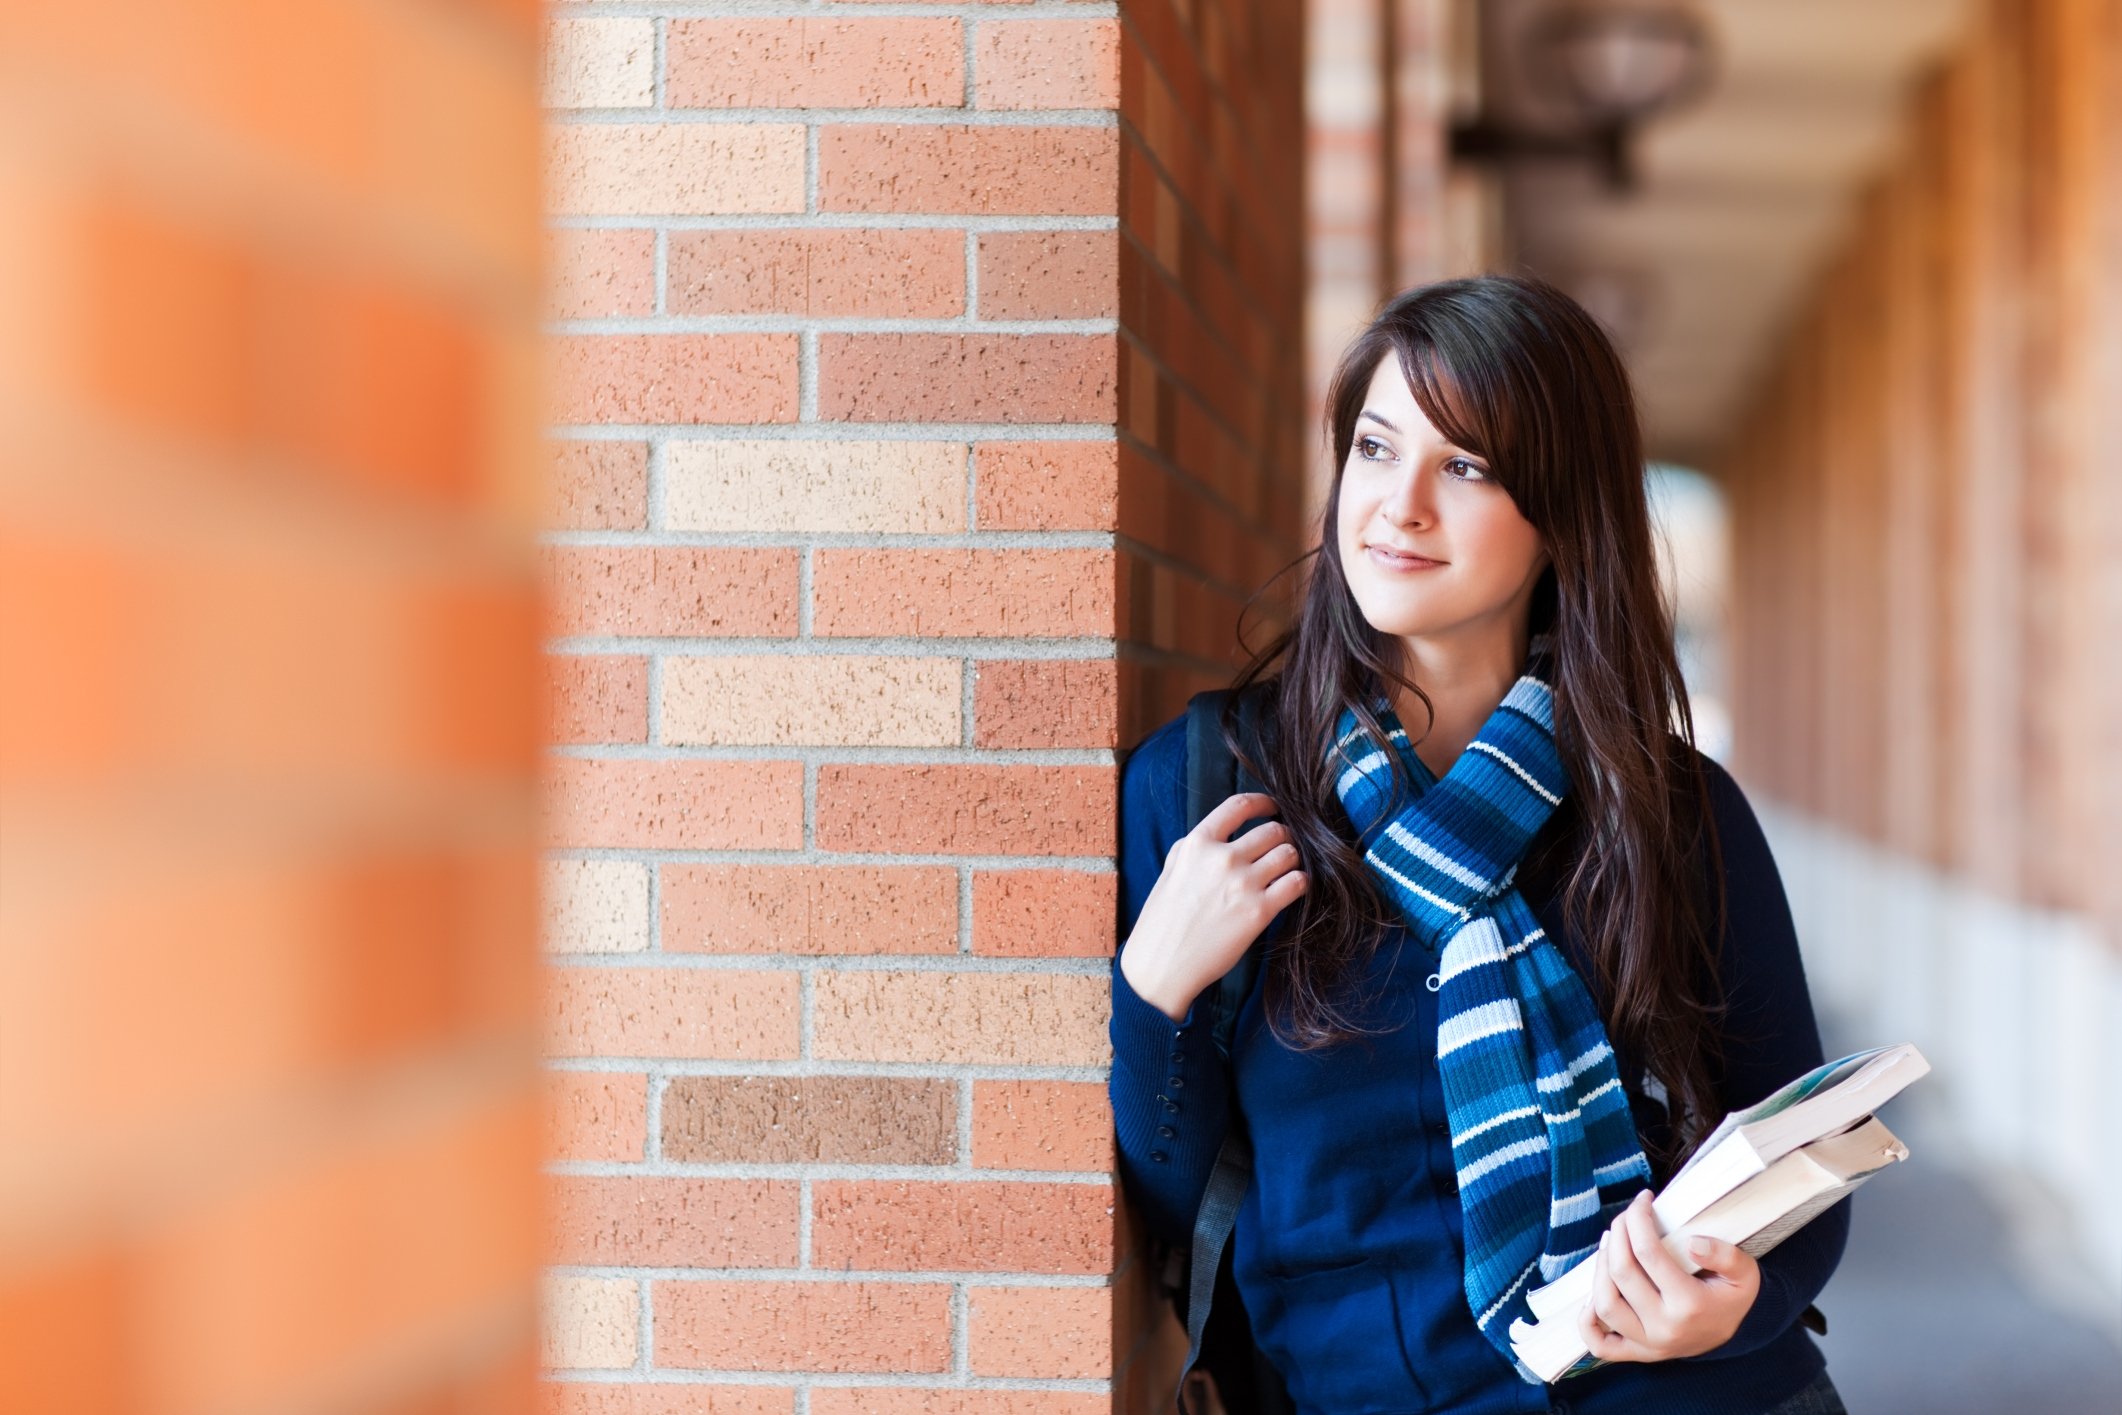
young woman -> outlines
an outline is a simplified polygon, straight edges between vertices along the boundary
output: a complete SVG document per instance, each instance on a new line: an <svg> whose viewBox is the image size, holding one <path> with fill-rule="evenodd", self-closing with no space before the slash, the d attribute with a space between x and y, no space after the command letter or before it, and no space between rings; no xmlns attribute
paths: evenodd
<svg viewBox="0 0 2122 1415"><path fill-rule="evenodd" d="M1417 287L1396 298L1348 348L1329 390L1335 473L1299 612L1237 680L1267 700L1265 741L1232 744L1268 791L1233 796L1185 831L1183 717L1150 734L1122 770L1121 946L1115 961L1112 1092L1123 1182L1149 1224L1183 1243L1229 1124L1248 1127L1255 1165L1232 1238L1234 1271L1253 1330L1303 1415L1530 1412L1842 1415L1823 1355L1798 1321L1841 1258L1849 1207L1840 1203L1759 1260L1712 1242L1690 1274L1658 1244L1646 1201L1718 1119L1824 1060L1787 902L1758 822L1733 778L1699 751L1655 570L1638 420L1624 367L1593 320L1558 290L1528 279L1488 277ZM1524 1295L1586 1255L1595 1263L1595 1295L1580 1326L1596 1364L1544 1386L1509 1353L1510 1321L1529 1317ZM1207 991L1264 934L1265 960L1232 1034L1230 1081L1212 1044Z"/></svg>

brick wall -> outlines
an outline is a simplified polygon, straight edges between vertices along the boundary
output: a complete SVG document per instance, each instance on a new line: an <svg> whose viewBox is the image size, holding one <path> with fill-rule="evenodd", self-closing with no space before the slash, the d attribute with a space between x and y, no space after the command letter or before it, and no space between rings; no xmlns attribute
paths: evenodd
<svg viewBox="0 0 2122 1415"><path fill-rule="evenodd" d="M1784 349L1723 470L1734 494L1738 625L1737 739L1744 769L1795 808L2004 898L2102 919L2110 942L2122 938L2122 889L2112 868L2122 837L2112 785L2122 773L2122 683L2105 650L2122 627L2122 502L2113 453L2120 432L2113 393L2122 375L2122 173L2114 164L2122 123L2113 95L2122 72L2122 6L2107 0L1985 4L1967 42L1916 96L1904 150L1867 199L1850 240Z"/></svg>
<svg viewBox="0 0 2122 1415"><path fill-rule="evenodd" d="M1153 1318L1114 1179L1105 1085L1118 749L1228 671L1237 600L1295 547L1300 122L1297 13L1281 6L1039 3L880 13L851 2L763 16L747 6L564 5L553 11L547 82L556 515L544 539L554 602L553 815L545 873L552 1139L546 1407L554 1412L765 1411L1084 1412L1107 1409L1151 1377L1130 1355Z"/></svg>
<svg viewBox="0 0 2122 1415"><path fill-rule="evenodd" d="M0 11L0 643L0 1410L31 1412L183 1412L314 1409L515 1412L534 1401L538 1264L537 621L538 14L527 5L247 0L144 6L81 0Z"/></svg>

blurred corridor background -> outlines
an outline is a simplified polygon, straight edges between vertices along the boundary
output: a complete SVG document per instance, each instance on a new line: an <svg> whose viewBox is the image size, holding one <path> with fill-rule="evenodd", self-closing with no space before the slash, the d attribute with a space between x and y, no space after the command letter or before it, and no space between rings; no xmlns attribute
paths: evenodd
<svg viewBox="0 0 2122 1415"><path fill-rule="evenodd" d="M2122 1027L2122 476L2122 0L322 0L0 4L0 1192L0 1411L544 1413L548 1415L1068 1415L1157 1409L1183 1351L1114 1178L1105 1087L1117 772L1132 744L1234 668L1240 605L1306 547L1326 469L1318 403L1332 358L1392 291L1456 273L1527 270L1570 289L1617 338L1636 376L1698 725L1770 827L1832 1054L1908 1039L1935 1069L1885 1114L1914 1156L1860 1193L1822 1344L1853 1412L2097 1411L2122 1387ZM1282 610L1276 590L1245 621L1257 644Z"/></svg>

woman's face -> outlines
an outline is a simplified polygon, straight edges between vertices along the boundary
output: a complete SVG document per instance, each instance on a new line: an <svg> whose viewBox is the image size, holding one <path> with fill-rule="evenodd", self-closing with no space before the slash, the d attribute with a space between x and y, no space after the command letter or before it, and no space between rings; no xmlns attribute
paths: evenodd
<svg viewBox="0 0 2122 1415"><path fill-rule="evenodd" d="M1394 354L1387 354L1374 371L1343 474L1337 520L1338 544L1348 586L1366 618L1378 631L1411 639L1509 633L1528 613L1532 591L1548 559L1539 535L1501 485L1486 478L1486 461L1442 438L1421 410Z"/></svg>

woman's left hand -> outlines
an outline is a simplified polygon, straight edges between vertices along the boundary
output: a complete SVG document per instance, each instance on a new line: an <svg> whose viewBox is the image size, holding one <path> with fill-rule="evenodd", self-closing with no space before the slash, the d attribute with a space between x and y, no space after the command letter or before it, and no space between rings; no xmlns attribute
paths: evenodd
<svg viewBox="0 0 2122 1415"><path fill-rule="evenodd" d="M1715 1239L1709 1252L1689 1249L1704 1271L1689 1275L1668 1252L1656 1232L1649 1191L1642 1191L1613 1221L1594 1260L1593 1293L1579 1316L1579 1330L1591 1355L1615 1362L1654 1362L1699 1354L1720 1346L1734 1334L1759 1292L1760 1276L1757 1260L1735 1245Z"/></svg>

